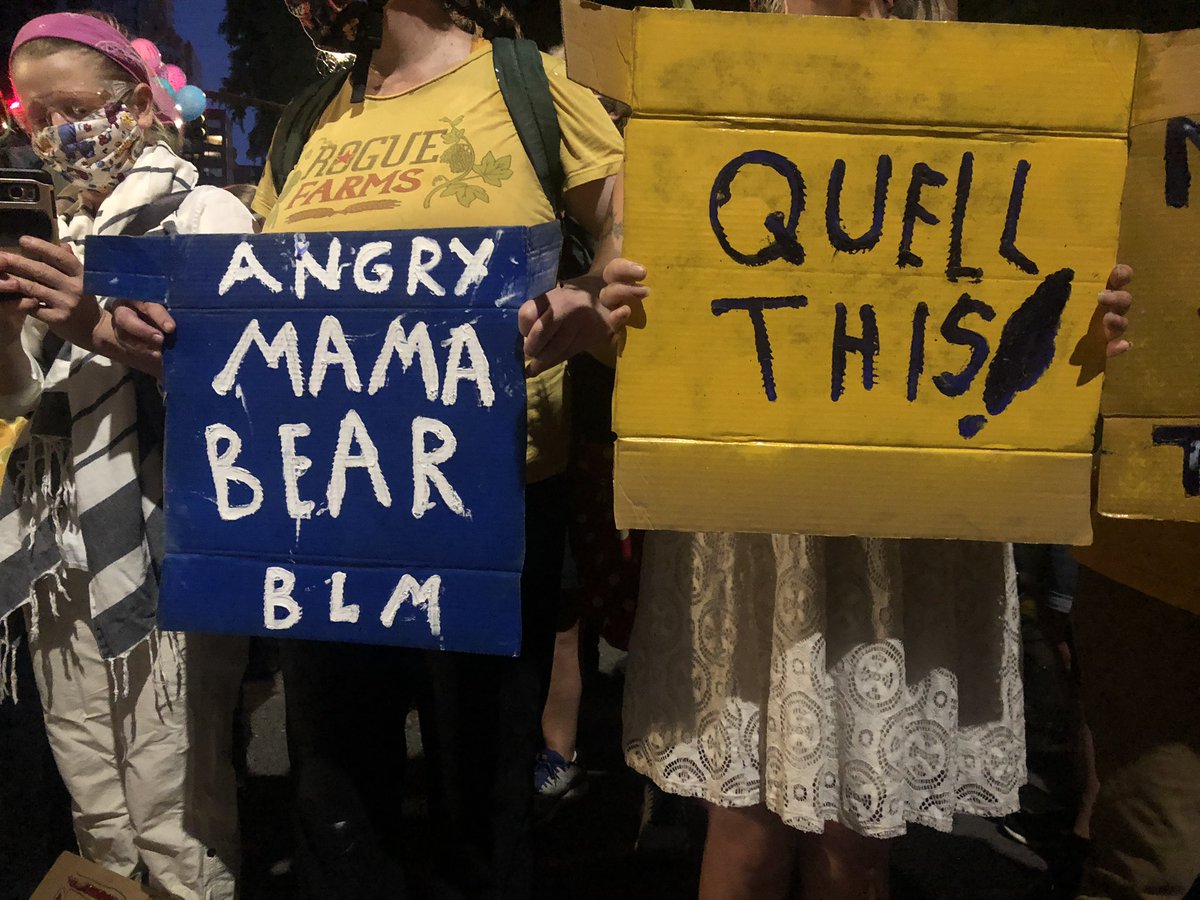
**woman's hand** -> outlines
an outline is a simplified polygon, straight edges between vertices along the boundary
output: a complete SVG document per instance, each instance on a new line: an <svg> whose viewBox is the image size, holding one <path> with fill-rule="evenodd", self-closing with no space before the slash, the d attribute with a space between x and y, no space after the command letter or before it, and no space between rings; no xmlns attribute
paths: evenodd
<svg viewBox="0 0 1200 900"><path fill-rule="evenodd" d="M608 309L628 308L633 304L642 302L649 295L649 289L642 284L648 272L642 265L623 258L617 258L608 263L603 272L605 285L601 292L600 301Z"/></svg>
<svg viewBox="0 0 1200 900"><path fill-rule="evenodd" d="M627 305L610 305L604 294L601 280L593 276L586 276L563 284L546 294L528 301L520 309L518 319L520 331L524 339L524 354L528 360L527 372L532 375L545 371L582 351L607 348L626 326L632 313Z"/></svg>
<svg viewBox="0 0 1200 900"><path fill-rule="evenodd" d="M89 350L95 350L96 333L104 318L104 314L95 296L85 292L83 286L83 265L68 247L28 236L20 238L20 245L25 255L0 252L0 294L10 295L3 303L15 302L23 313L45 323L56 335L71 343Z"/></svg>
<svg viewBox="0 0 1200 900"><path fill-rule="evenodd" d="M176 324L165 306L159 303L144 301L120 301L113 305L113 319L116 342L128 352L139 353L161 360L161 352L166 340L175 332Z"/></svg>
<svg viewBox="0 0 1200 900"><path fill-rule="evenodd" d="M1103 312L1103 321L1107 358L1113 358L1127 351L1132 345L1123 337L1129 325L1127 315L1132 303L1132 295L1124 289L1132 280L1133 272L1128 265L1118 264L1113 269L1108 279L1106 289L1099 294L1098 305Z"/></svg>

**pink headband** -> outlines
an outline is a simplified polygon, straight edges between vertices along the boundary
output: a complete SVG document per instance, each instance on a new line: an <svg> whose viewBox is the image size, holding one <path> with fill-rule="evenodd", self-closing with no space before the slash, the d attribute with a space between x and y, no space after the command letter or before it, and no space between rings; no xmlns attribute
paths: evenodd
<svg viewBox="0 0 1200 900"><path fill-rule="evenodd" d="M57 13L40 16L30 21L21 28L13 42L9 60L10 71L13 56L22 45L31 41L46 38L55 38L75 42L101 53L123 68L139 83L145 83L151 87L158 116L163 122L172 123L178 118L176 103L167 91L153 80L145 62L129 40L117 30L102 20L89 15L74 13Z"/></svg>

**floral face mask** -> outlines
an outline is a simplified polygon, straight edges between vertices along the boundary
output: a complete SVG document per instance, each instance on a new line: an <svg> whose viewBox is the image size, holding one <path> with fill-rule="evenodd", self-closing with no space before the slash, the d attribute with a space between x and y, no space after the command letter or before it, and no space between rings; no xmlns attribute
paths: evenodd
<svg viewBox="0 0 1200 900"><path fill-rule="evenodd" d="M132 168L146 143L146 135L135 114L121 101L114 101L75 122L42 128L33 135L31 141L34 150L42 160L80 190L110 191Z"/></svg>

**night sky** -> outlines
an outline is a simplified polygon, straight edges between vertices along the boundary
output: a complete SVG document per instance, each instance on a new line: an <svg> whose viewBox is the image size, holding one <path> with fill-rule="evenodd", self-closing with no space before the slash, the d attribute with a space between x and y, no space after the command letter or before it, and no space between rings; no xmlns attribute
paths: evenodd
<svg viewBox="0 0 1200 900"><path fill-rule="evenodd" d="M228 62L229 48L219 30L220 23L224 16L224 0L175 0L175 28L185 40L191 42L199 57L202 68L199 77L192 73L188 73L190 81L207 90L219 90L229 68ZM240 162L247 162L247 141L245 132L235 127L234 134ZM252 126L252 120L247 120L247 127Z"/></svg>

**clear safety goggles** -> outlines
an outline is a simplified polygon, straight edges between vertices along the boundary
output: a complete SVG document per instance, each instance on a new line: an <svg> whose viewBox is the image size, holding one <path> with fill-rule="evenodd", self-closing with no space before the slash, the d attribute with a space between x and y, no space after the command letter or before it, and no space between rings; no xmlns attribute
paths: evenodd
<svg viewBox="0 0 1200 900"><path fill-rule="evenodd" d="M101 89L56 91L43 95L19 98L9 108L9 113L18 126L28 134L32 135L49 126L66 122L78 122L95 114L111 103L123 101L134 91L135 85L115 81L105 83Z"/></svg>

